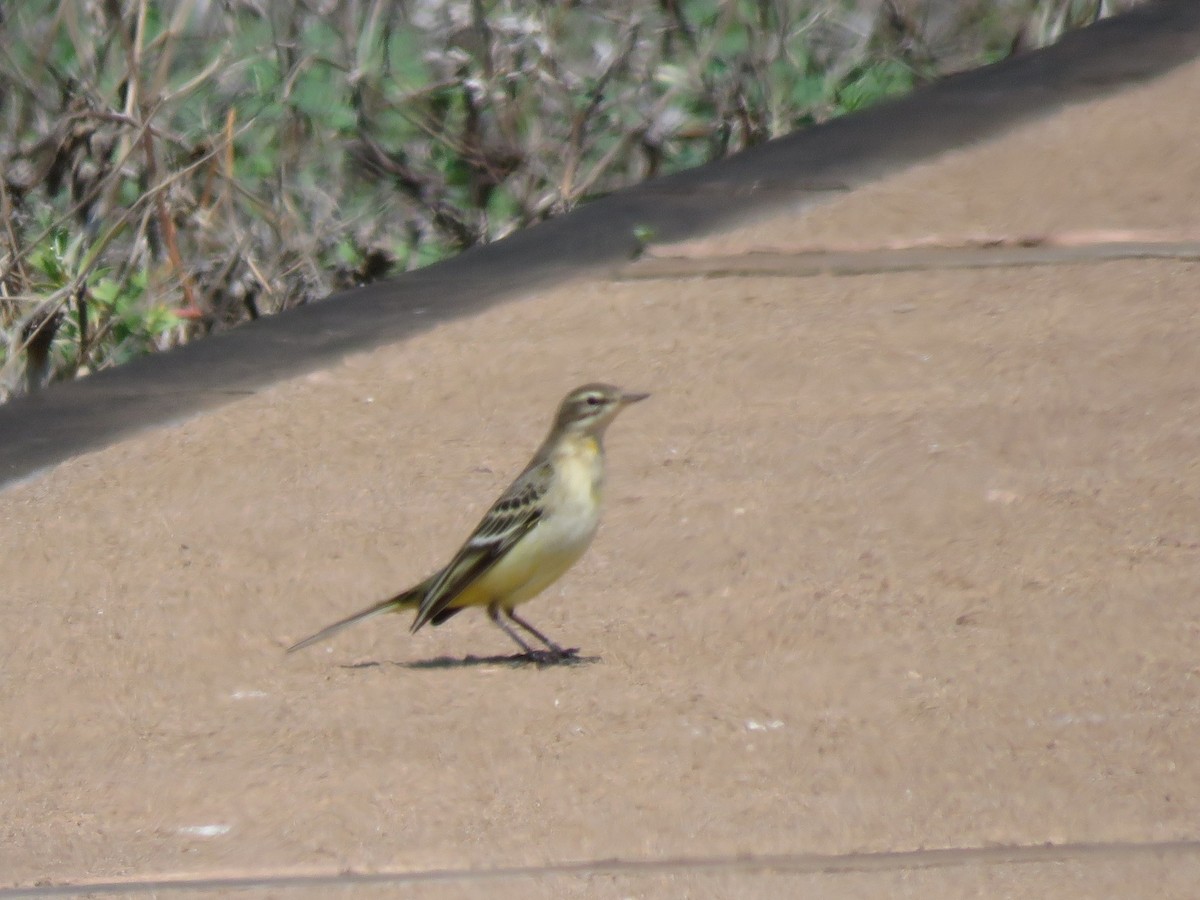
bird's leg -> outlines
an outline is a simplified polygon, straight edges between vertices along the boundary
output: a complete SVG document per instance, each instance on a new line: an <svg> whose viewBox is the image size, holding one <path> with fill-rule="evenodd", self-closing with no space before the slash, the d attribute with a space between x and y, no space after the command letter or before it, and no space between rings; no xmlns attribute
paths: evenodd
<svg viewBox="0 0 1200 900"><path fill-rule="evenodd" d="M535 659L539 656L539 652L530 647L501 617L500 612L500 607L498 603L490 603L487 608L487 614L491 621L499 627L515 642L519 645L526 654Z"/></svg>
<svg viewBox="0 0 1200 900"><path fill-rule="evenodd" d="M563 659L577 655L577 649L564 649L548 638L528 622L517 615L513 609L506 609L505 612L508 617L547 646L558 658Z"/></svg>

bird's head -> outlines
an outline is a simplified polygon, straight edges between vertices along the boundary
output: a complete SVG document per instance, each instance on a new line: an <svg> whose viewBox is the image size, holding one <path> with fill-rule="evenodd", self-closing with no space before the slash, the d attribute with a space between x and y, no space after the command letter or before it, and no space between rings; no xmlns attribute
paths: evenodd
<svg viewBox="0 0 1200 900"><path fill-rule="evenodd" d="M624 407L648 398L649 394L627 392L615 386L601 383L592 383L574 389L561 402L555 422L555 432L568 431L600 437L607 426Z"/></svg>

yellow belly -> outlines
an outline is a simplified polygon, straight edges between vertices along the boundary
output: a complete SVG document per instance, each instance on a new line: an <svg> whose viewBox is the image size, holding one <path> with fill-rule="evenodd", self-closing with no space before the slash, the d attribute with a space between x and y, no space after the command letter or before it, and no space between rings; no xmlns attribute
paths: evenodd
<svg viewBox="0 0 1200 900"><path fill-rule="evenodd" d="M559 467L553 496L546 499L549 512L507 555L450 603L451 607L487 605L497 601L507 610L536 596L562 576L586 551L596 531L599 519L602 464L598 446L591 440L566 459L555 460Z"/></svg>

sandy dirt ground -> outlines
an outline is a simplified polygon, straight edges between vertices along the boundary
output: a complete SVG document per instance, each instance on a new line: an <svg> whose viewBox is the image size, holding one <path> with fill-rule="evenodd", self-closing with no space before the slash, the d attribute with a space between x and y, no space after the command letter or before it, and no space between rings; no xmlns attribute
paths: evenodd
<svg viewBox="0 0 1200 900"><path fill-rule="evenodd" d="M0 607L0 885L166 876L485 868L588 860L1178 841L1200 839L1200 523L1199 264L1169 260L844 277L589 281L530 296L72 461L0 495L5 600ZM1065 113L890 179L801 218L780 217L725 238L738 243L1092 227L1200 226L1200 124L1200 66ZM654 393L611 428L607 517L589 556L526 612L550 634L598 660L547 669L490 658L512 652L506 637L474 612L410 637L405 617L377 619L305 653L284 657L287 643L425 575L444 560L537 444L560 395L595 378ZM492 896L1188 897L1200 879L1200 854L1112 854L1061 862L824 874L712 871L524 877L474 886ZM461 897L467 882L414 885L412 897ZM392 896L395 888L361 886L338 896Z"/></svg>

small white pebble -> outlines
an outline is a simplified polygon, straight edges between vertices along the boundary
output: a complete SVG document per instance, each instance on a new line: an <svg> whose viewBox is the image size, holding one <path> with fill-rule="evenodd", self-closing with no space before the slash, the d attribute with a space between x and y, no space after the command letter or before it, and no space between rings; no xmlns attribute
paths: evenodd
<svg viewBox="0 0 1200 900"><path fill-rule="evenodd" d="M208 825L186 826L179 828L179 833L192 836L203 837L211 837L220 836L226 834L231 830L231 826L223 824L212 824Z"/></svg>
<svg viewBox="0 0 1200 900"><path fill-rule="evenodd" d="M249 699L264 698L268 696L268 693L258 690L237 690L232 693L231 697L234 699Z"/></svg>

